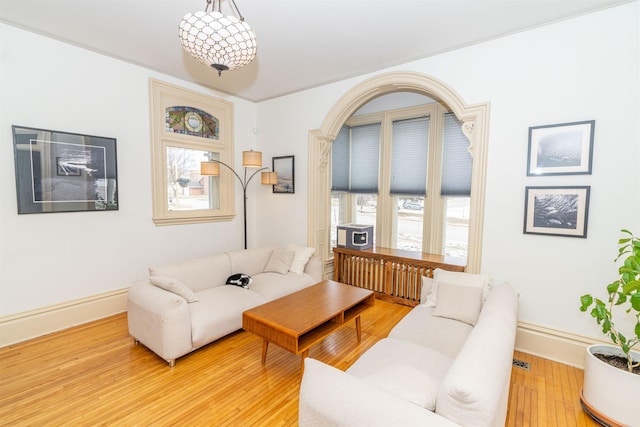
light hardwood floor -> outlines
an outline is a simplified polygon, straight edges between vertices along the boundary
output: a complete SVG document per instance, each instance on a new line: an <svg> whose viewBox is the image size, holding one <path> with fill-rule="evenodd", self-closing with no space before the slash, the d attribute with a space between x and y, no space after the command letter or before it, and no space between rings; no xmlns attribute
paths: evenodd
<svg viewBox="0 0 640 427"><path fill-rule="evenodd" d="M169 368L167 364L142 345L135 345L127 330L126 313L0 349L0 426L90 426L99 425L120 426L209 425L216 426L237 425L296 426L300 371L299 357L273 346L269 350L266 365L260 365L262 340L244 331L236 332L178 360L175 368ZM578 397L583 375L581 370L516 351L514 357L531 363L531 371L513 368L507 426L597 426L581 410ZM410 308L376 300L376 306L362 315L362 340L358 345L354 325L346 325L309 351L311 356L344 370L393 327Z"/></svg>

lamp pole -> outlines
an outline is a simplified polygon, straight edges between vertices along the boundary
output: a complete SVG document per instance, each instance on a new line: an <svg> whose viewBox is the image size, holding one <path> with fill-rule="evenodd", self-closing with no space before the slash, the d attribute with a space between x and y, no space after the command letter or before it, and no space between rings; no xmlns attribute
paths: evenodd
<svg viewBox="0 0 640 427"><path fill-rule="evenodd" d="M244 249L247 249L247 214L246 209L247 195L246 191L248 185L256 174L264 170L269 170L269 167L263 167L259 169L252 173L247 180L247 167L244 167L244 180L237 174L235 170L228 165L221 161L213 159L209 159L209 161L218 163L224 166L231 171L240 182L243 190L243 202L244 236Z"/></svg>

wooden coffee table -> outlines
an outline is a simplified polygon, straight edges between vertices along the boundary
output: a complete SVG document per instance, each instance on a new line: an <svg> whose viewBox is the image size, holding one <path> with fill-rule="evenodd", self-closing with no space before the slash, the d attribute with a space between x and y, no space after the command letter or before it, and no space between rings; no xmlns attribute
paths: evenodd
<svg viewBox="0 0 640 427"><path fill-rule="evenodd" d="M302 354L302 364L311 346L323 339L350 320L355 319L357 339L361 341L361 327L360 316L363 311L375 304L374 292L330 280L325 280L307 288L246 311L243 314L243 329L263 338L262 364L265 364L269 343L273 343L294 354Z"/></svg>

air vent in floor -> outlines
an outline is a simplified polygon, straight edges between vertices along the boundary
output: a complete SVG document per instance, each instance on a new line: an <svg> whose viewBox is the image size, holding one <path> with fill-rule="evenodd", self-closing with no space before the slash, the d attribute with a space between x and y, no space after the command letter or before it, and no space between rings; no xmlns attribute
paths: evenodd
<svg viewBox="0 0 640 427"><path fill-rule="evenodd" d="M529 371L530 369L530 363L517 359L513 359L513 366L515 366L515 367Z"/></svg>

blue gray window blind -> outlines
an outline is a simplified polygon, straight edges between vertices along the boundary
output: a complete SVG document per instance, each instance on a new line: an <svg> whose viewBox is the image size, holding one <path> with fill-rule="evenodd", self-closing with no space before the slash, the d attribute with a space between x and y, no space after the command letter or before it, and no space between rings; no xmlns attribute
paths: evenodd
<svg viewBox="0 0 640 427"><path fill-rule="evenodd" d="M390 194L395 195L407 195L422 196L426 195L429 128L430 124L429 116L417 118L394 121L392 125L392 148Z"/></svg>
<svg viewBox="0 0 640 427"><path fill-rule="evenodd" d="M353 193L377 193L378 189L380 138L380 123L348 127L344 125L332 146L332 191L343 191Z"/></svg>
<svg viewBox="0 0 640 427"><path fill-rule="evenodd" d="M349 178L350 174L350 128L347 126L343 126L334 142L333 142L331 150L332 160L332 183L331 190L339 192L348 192L350 188L350 182Z"/></svg>
<svg viewBox="0 0 640 427"><path fill-rule="evenodd" d="M441 190L441 196L470 196L472 171L472 158L468 151L469 144L469 140L463 133L461 129L462 124L453 113L446 113L445 118L443 158L443 172Z"/></svg>

